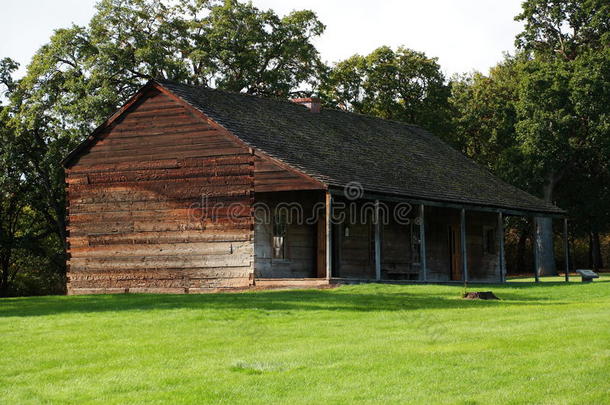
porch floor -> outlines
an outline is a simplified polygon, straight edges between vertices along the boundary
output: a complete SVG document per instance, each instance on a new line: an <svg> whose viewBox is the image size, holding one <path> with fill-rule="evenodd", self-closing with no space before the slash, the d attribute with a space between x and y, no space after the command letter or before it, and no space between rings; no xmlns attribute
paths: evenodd
<svg viewBox="0 0 610 405"><path fill-rule="evenodd" d="M322 278L256 278L254 286L258 288L268 289L273 288L318 288L328 286L331 284L328 279Z"/></svg>
<svg viewBox="0 0 610 405"><path fill-rule="evenodd" d="M388 284L407 285L426 284L449 285L463 285L464 281L429 281L425 282L420 280L380 280L370 279L340 278L336 277L329 280L324 278L256 278L254 288L266 289L287 288L287 289L298 288L323 288L333 286L338 286L344 284L358 284L373 283ZM499 281L472 281L467 284L497 284L502 283Z"/></svg>

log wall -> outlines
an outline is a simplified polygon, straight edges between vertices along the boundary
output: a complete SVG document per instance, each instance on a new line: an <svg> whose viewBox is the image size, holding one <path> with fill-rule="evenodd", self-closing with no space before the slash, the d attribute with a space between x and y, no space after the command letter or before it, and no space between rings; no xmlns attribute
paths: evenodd
<svg viewBox="0 0 610 405"><path fill-rule="evenodd" d="M288 168L278 162L274 161L267 157L255 154L255 192L260 193L282 191L309 190L324 189L324 185L300 173L293 169Z"/></svg>
<svg viewBox="0 0 610 405"><path fill-rule="evenodd" d="M189 107L156 90L151 90L101 134L100 140L67 170L69 254L68 271L68 290L70 294L116 292L151 292L192 293L251 285L253 269L253 230L252 209L254 186L254 154L220 127L193 112Z"/></svg>

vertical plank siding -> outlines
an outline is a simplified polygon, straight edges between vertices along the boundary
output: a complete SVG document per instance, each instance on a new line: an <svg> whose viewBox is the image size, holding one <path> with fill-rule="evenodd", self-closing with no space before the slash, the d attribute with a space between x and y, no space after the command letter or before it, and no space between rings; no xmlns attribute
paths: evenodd
<svg viewBox="0 0 610 405"><path fill-rule="evenodd" d="M497 214L493 213L476 211L466 211L466 245L469 281L473 282L482 281L501 281L501 264L499 258L499 246L496 246L495 254L485 253L483 244L485 228L493 228L497 231ZM426 230L428 257L428 281L437 282L451 281L451 258L449 248L449 226L456 227L459 231L460 219L460 211L456 209L433 207L426 207L426 217L427 225Z"/></svg>
<svg viewBox="0 0 610 405"><path fill-rule="evenodd" d="M68 199L68 290L70 294L116 292L154 292L191 293L251 285L253 270L253 228L252 209L254 186L254 156L248 148L239 143L222 128L195 115L186 106L155 90L150 92L103 132L100 140L77 160L66 172Z"/></svg>
<svg viewBox="0 0 610 405"><path fill-rule="evenodd" d="M324 224L324 218L319 218L317 224L306 220L312 219L314 206L322 197L319 192L309 191L296 191L294 192L266 193L256 193L255 200L257 205L256 214L254 243L255 247L255 277L260 278L307 278L324 277L317 274L316 258L325 258L325 249L318 253L319 243L317 239L318 224ZM302 209L303 217L299 219L294 211L289 211L285 243L285 257L281 259L273 258L273 216L280 204L298 205Z"/></svg>

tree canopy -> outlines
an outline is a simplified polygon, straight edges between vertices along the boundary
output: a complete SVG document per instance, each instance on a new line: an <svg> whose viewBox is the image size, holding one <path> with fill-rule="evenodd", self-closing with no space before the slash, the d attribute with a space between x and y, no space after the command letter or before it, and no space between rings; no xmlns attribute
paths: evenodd
<svg viewBox="0 0 610 405"><path fill-rule="evenodd" d="M327 103L346 110L419 125L428 129L446 139L450 137L448 96L450 91L436 58L429 58L423 53L400 46L396 51L384 45L366 56L356 55L338 63L330 70L321 88L321 94Z"/></svg>

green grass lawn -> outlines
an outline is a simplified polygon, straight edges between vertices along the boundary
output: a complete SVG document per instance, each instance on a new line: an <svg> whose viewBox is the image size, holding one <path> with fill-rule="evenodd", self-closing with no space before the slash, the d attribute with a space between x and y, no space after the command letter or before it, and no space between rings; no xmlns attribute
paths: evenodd
<svg viewBox="0 0 610 405"><path fill-rule="evenodd" d="M471 286L469 290L492 290L502 301L468 301L459 298L463 288L455 286L369 284L325 290L270 291L207 295L171 295L60 296L0 299L0 402L9 404L46 403L277 403L300 404L323 403L481 403L599 404L610 403L610 276L606 276L592 284L549 282L534 284L523 280L495 286Z"/></svg>

